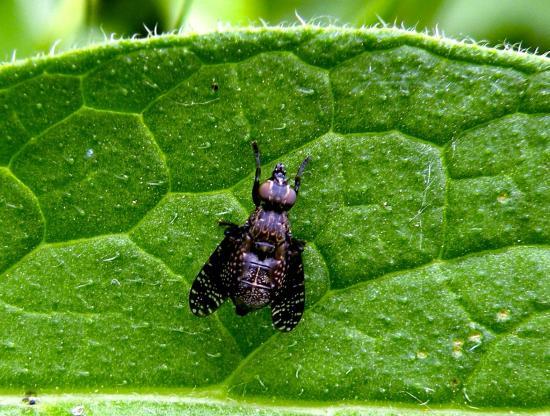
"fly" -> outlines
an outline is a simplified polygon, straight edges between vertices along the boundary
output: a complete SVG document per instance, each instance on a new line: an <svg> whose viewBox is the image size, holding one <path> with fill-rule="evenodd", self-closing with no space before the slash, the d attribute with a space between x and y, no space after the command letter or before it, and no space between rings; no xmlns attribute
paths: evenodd
<svg viewBox="0 0 550 416"><path fill-rule="evenodd" d="M256 165L255 177L252 189L252 198L256 208L242 226L221 220L220 225L225 227L225 237L196 277L190 290L189 303L192 313L198 316L206 316L216 311L228 297L232 300L236 308L236 313L242 316L254 310L269 306L271 310L273 326L281 331L290 331L297 325L303 315L305 299L304 276L302 258L305 242L294 238L291 233L288 212L296 202L303 172L310 159L309 156L302 161L294 180L294 186L289 185L284 165L278 162L269 179L260 185L261 170L259 149L256 142L252 142Z"/></svg>

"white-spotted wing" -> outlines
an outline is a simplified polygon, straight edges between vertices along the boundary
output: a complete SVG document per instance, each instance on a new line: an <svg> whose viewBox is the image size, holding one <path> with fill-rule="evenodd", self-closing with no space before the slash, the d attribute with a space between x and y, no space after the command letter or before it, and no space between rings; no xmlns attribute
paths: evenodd
<svg viewBox="0 0 550 416"><path fill-rule="evenodd" d="M289 255L289 267L282 286L275 294L271 303L272 315L272 319L274 327L281 331L290 331L298 324L302 317L304 309L305 301L304 273L301 253L303 250L303 244L294 239Z"/></svg>
<svg viewBox="0 0 550 416"><path fill-rule="evenodd" d="M189 303L192 313L198 316L206 316L214 312L227 298L230 294L230 279L228 267L230 258L235 249L235 240L231 235L226 235L224 239L218 246L207 262L203 267L195 279L190 290Z"/></svg>

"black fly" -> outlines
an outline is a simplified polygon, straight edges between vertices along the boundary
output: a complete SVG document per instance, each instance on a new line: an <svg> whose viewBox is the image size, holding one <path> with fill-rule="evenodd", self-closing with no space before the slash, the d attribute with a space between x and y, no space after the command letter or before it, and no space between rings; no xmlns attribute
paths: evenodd
<svg viewBox="0 0 550 416"><path fill-rule="evenodd" d="M305 297L303 265L301 255L306 243L292 237L288 216L288 212L296 201L300 186L301 177L310 157L306 158L301 164L296 175L293 188L288 184L284 165L279 163L275 166L271 178L260 185L260 157L257 142L252 142L256 163L256 170L252 193L252 197L256 208L243 226L222 221L219 225L226 226L225 237L194 280L190 291L189 302L192 313L198 316L206 316L213 313L229 296L235 305L237 314L245 315L251 311L270 305L274 327L282 331L290 331L297 325L303 314Z"/></svg>

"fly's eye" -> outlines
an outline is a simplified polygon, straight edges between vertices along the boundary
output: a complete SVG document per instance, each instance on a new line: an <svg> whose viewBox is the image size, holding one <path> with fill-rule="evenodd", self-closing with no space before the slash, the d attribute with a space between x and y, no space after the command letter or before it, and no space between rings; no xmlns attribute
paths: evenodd
<svg viewBox="0 0 550 416"><path fill-rule="evenodd" d="M296 191L289 186L288 185L287 190L288 190L283 197L281 203L287 207L291 207L295 204L296 200Z"/></svg>
<svg viewBox="0 0 550 416"><path fill-rule="evenodd" d="M255 244L256 251L260 253L270 254L274 253L276 247L272 244L267 242L256 241Z"/></svg>
<svg viewBox="0 0 550 416"><path fill-rule="evenodd" d="M270 181L266 181L260 186L259 193L261 198L266 201L271 200L273 197L273 183Z"/></svg>

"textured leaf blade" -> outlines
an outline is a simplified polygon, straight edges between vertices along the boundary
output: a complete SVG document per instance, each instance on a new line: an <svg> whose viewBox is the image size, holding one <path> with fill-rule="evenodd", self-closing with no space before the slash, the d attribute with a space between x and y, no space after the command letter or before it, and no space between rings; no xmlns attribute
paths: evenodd
<svg viewBox="0 0 550 416"><path fill-rule="evenodd" d="M549 369L544 365L548 347L549 264L548 173L549 152L548 59L511 52L502 52L394 30L304 30L241 32L191 37L171 36L92 49L0 67L0 272L3 283L0 289L0 389L15 395L25 391L176 392L219 400L266 403L270 406L308 406L321 413L331 403L353 404L366 412L370 403L490 408L544 408L550 396ZM187 308L189 285L222 237L217 220L243 222L252 206L249 196L254 165L249 141L258 140L267 172L275 161L283 161L292 175L305 155L311 155L299 201L291 213L294 235L309 242L304 255L307 299L304 320L291 334L274 333L268 310L240 318L228 302L211 318L196 319ZM132 405L115 410L123 415Z"/></svg>

